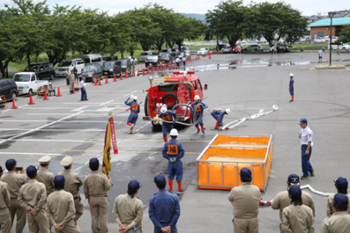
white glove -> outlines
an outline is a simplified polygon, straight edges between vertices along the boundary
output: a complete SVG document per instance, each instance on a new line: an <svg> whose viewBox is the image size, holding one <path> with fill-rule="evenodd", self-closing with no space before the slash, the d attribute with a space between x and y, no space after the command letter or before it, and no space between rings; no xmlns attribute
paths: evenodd
<svg viewBox="0 0 350 233"><path fill-rule="evenodd" d="M170 162L173 163L176 161L176 158L170 158Z"/></svg>

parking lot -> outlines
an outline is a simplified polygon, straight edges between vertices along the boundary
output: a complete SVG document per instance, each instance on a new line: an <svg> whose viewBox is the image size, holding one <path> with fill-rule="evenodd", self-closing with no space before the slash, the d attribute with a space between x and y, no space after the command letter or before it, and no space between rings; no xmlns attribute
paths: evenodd
<svg viewBox="0 0 350 233"><path fill-rule="evenodd" d="M329 71L317 71L312 69L318 62L317 53L285 53L276 55L254 53L250 54L216 54L187 64L187 70L195 70L203 85L208 84L209 88L204 94L203 101L211 108L230 108L233 112L224 118L224 123L257 113L260 109L269 110L276 103L280 109L276 112L254 120L246 122L231 130L219 132L213 129L215 122L208 110L203 117L207 129L205 135L197 134L195 127L179 127L179 139L183 144L186 151L184 159L184 187L187 191L181 197L182 214L178 224L179 232L232 232L232 207L227 200L228 191L197 190L196 185L196 158L214 136L218 133L226 135L273 135L274 156L267 191L262 194L265 200L270 200L280 191L285 189L287 176L291 173L301 174L300 149L298 137L298 121L302 116L307 118L314 133L314 148L311 160L317 175L301 184L309 184L314 188L323 192L334 192L333 179L342 176L349 178L347 154L350 148L346 138L350 131L350 81L349 70ZM113 188L108 193L111 211L115 196L126 192L128 182L132 179L138 179L142 185L139 195L144 204L145 214L143 221L143 232L151 232L152 224L147 215L149 199L157 190L153 182L154 175L160 172L167 173L167 161L160 155L163 144L161 129L151 127L151 122L143 121L144 109L142 104L134 135L130 135L126 122L128 115L124 101L131 95L138 95L139 102L145 99L145 91L149 86L148 75L116 81L109 79L109 84L98 86L87 83L87 96L89 100L85 102L80 102L80 92L69 94L69 90L65 87L65 79L56 78L52 82L54 87L61 86L62 97L51 96L45 101L34 96L35 105L28 105L28 98L18 98L16 102L18 109L0 109L0 165L10 158L18 159L18 166L38 165L38 159L44 155L50 155L52 159L49 170L56 174L62 170L60 162L65 155L71 155L74 159L73 170L79 173L83 178L90 172L87 163L91 157L96 157L102 162L105 130L108 119L108 112L113 111L119 154L112 156L112 176ZM260 208L259 220L261 232L278 232L279 219L278 212L267 208ZM319 232L322 220L326 217L326 198L314 195L316 207L316 231ZM80 190L85 208L84 216L78 221L81 232L90 232L90 217L88 204ZM295 103L289 103L288 81L290 72L295 74ZM334 64L349 64L350 54L342 54L338 56L334 55ZM109 223L110 233L118 229L110 210ZM326 65L328 59L323 59Z"/></svg>

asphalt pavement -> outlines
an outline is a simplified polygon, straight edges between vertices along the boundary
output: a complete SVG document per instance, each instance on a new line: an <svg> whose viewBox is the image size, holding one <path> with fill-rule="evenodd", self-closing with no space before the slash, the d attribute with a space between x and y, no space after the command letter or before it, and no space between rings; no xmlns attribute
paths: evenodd
<svg viewBox="0 0 350 233"><path fill-rule="evenodd" d="M194 127L177 127L186 152L184 159L184 187L186 191L180 198L182 211L178 226L179 232L232 232L232 206L227 200L228 191L210 190L201 190L196 188L196 158L209 142L217 133L227 135L273 135L273 160L267 190L262 195L265 200L270 200L280 191L285 189L287 176L292 173L301 174L300 147L298 136L299 126L297 122L302 116L307 118L314 133L314 145L311 160L316 172L316 176L300 183L310 185L317 190L324 192L334 192L333 179L339 176L348 177L347 153L350 149L347 140L350 130L350 81L349 70L327 71L317 71L312 68L317 64L317 55L312 53L288 53L276 55L255 53L239 55L235 54L216 54L187 64L187 69L194 69L203 84L208 84L209 88L204 94L204 101L210 108L230 108L233 112L224 118L225 123L257 113L260 109L269 110L276 103L279 107L278 111L242 124L231 130L218 132L213 129L215 122L207 110L203 119L207 129L205 135L197 134ZM98 86L87 83L87 94L89 101L81 102L79 92L71 95L65 85L65 79L53 79L53 86L61 86L62 97L50 97L47 101L34 97L35 105L28 105L28 98L18 98L16 102L19 109L0 109L0 164L3 165L8 158L18 159L18 166L38 165L38 159L44 155L50 155L52 159L49 170L56 174L63 170L59 162L66 154L74 157L73 170L79 173L83 178L90 172L87 164L90 158L97 157L101 162L104 140L104 136L109 110L114 113L119 154L112 156L112 173L113 188L108 193L110 205L109 226L110 232L116 232L117 226L111 212L115 196L126 192L128 182L132 179L138 179L142 185L139 195L144 204L143 232L152 232L153 226L147 215L149 199L157 190L153 182L153 177L160 172L167 174L167 161L160 155L163 144L161 131L142 119L144 109L142 104L138 121L135 128L136 133L131 135L126 122L128 115L124 101L131 95L137 95L140 102L145 100L146 90L150 86L147 75L116 81L109 79L109 83ZM278 232L279 218L278 211L265 207L260 208L259 221L261 232ZM319 232L322 221L326 216L326 197L313 195L316 205L316 232ZM81 194L84 201L85 213L78 222L81 232L90 232L90 220L89 207L81 189ZM290 72L295 74L295 101L290 104L288 88ZM334 64L350 64L344 60L350 58L350 54L342 54L335 56Z"/></svg>

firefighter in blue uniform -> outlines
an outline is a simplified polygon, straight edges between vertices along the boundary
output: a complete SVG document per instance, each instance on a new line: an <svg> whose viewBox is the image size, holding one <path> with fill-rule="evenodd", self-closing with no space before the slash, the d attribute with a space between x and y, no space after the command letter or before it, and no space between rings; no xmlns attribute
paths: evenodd
<svg viewBox="0 0 350 233"><path fill-rule="evenodd" d="M179 200L176 195L171 193L166 190L166 179L163 174L158 174L154 179L155 184L160 191L154 195L150 200L149 209L149 216L154 225L154 233L177 233L177 229L176 224L180 216L180 209Z"/></svg>
<svg viewBox="0 0 350 233"><path fill-rule="evenodd" d="M291 97L290 103L291 102L295 101L294 100L294 76L292 72L290 75L289 90Z"/></svg>
<svg viewBox="0 0 350 233"><path fill-rule="evenodd" d="M167 159L168 161L168 174L169 192L173 192L173 180L176 175L176 181L178 184L178 189L177 194L181 194L185 191L182 188L183 169L183 165L181 159L185 155L185 151L181 143L176 140L178 135L178 131L176 129L172 129L170 133L171 139L168 143L167 141L164 146L162 151L163 157Z"/></svg>
<svg viewBox="0 0 350 233"><path fill-rule="evenodd" d="M211 113L211 114L216 121L216 124L214 129L218 129L219 126L223 126L223 121L224 115L229 114L231 110L229 109L224 110L218 109L214 109Z"/></svg>
<svg viewBox="0 0 350 233"><path fill-rule="evenodd" d="M163 121L167 121L171 123L169 123L163 122L162 125L163 138L164 142L167 142L167 135L169 131L171 131L172 128L173 130L173 126L176 122L177 118L176 113L172 111L168 111L166 106L162 106L160 113L161 112L158 116L159 119L160 117Z"/></svg>
<svg viewBox="0 0 350 233"><path fill-rule="evenodd" d="M195 110L196 112L197 119L203 114L203 110L209 107L199 99L201 98L197 94L194 98L195 102L192 103L191 106L193 109L191 110L193 114ZM199 122L195 126L197 129L197 135L202 129L202 133L205 134L204 128L203 117L202 117ZM199 126L200 124L200 128Z"/></svg>
<svg viewBox="0 0 350 233"><path fill-rule="evenodd" d="M130 115L129 115L127 123L130 127L130 134L132 134L133 129L136 123L138 118L138 114L140 111L140 107L138 103L137 102L137 96L130 96L125 102L126 105L129 106L130 106Z"/></svg>

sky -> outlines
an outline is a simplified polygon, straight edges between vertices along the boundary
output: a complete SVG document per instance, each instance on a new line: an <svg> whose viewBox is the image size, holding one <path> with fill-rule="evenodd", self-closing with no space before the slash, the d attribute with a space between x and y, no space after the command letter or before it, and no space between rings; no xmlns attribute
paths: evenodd
<svg viewBox="0 0 350 233"><path fill-rule="evenodd" d="M107 0L47 0L47 3L51 6L58 4L61 5L78 5L84 8L99 9L106 11L111 15L131 9L135 8L139 8L151 2L146 0ZM303 15L308 16L315 15L319 13L323 15L330 11L334 11L345 10L347 5L350 10L349 0L332 0L334 1L326 0L285 0L286 3L291 4L292 7L301 11ZM153 0L152 3L157 3L167 8L172 8L175 12L182 13L192 13L205 14L209 10L214 8L221 0L165 0L161 1L157 0ZM11 0L0 0L0 7L3 7L5 3L9 4L13 4ZM243 0L245 4L249 4L251 0ZM267 0L255 0L255 2L262 2ZM268 2L277 2L277 0L268 0ZM41 0L34 0L34 2L38 2Z"/></svg>

